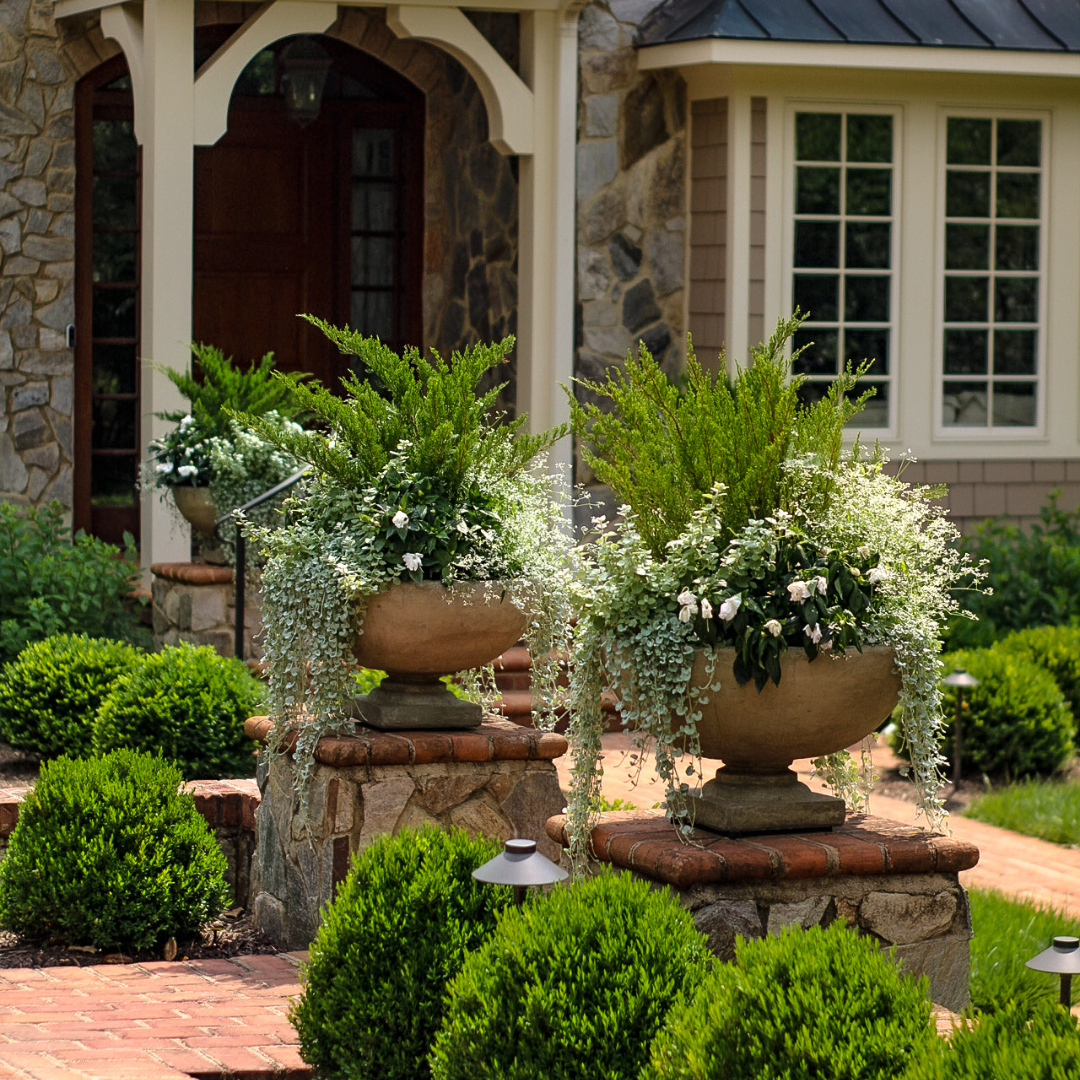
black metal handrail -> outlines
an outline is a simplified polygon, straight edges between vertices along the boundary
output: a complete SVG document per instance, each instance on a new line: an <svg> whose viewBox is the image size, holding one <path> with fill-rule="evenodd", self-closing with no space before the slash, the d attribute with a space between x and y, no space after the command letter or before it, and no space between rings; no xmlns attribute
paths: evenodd
<svg viewBox="0 0 1080 1080"><path fill-rule="evenodd" d="M246 554L245 541L240 523L236 523L236 564L234 573L235 593L235 609L234 654L239 659L244 660L245 571ZM274 498L294 485L311 470L308 466L236 509L244 513ZM214 534L220 542L224 542L219 532L220 526L234 519L235 509L216 520L214 527Z"/></svg>

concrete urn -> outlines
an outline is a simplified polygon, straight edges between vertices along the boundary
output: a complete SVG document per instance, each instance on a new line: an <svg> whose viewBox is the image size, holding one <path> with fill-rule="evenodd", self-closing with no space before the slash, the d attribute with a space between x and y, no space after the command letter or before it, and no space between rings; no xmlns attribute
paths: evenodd
<svg viewBox="0 0 1080 1080"><path fill-rule="evenodd" d="M354 717L381 730L416 729L459 729L479 726L482 718L481 705L457 699L440 680L443 676L486 665L518 642L526 626L526 616L499 582L465 582L447 588L439 582L397 582L366 601L352 652L361 666L387 671L387 678L376 690L353 700Z"/></svg>
<svg viewBox="0 0 1080 1080"><path fill-rule="evenodd" d="M855 744L885 721L897 702L902 684L892 648L878 646L843 654L821 653L811 663L802 651L788 651L781 660L781 684L767 683L760 693L752 681L740 687L733 676L734 649L719 649L712 680L721 684L719 692L708 691L698 728L702 757L723 759L724 766L689 799L696 825L728 834L831 828L844 823L846 808L843 800L810 791L790 767L794 759L824 756ZM703 688L709 681L705 650L696 653L691 684Z"/></svg>
<svg viewBox="0 0 1080 1080"><path fill-rule="evenodd" d="M196 531L206 536L212 536L215 524L220 515L207 487L176 486L172 488L173 498L178 511L192 526Z"/></svg>

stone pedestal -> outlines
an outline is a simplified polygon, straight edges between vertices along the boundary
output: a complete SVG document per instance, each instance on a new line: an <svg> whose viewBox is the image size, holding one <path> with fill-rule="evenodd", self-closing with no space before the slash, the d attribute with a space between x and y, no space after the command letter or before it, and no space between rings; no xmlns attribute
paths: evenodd
<svg viewBox="0 0 1080 1080"><path fill-rule="evenodd" d="M537 732L489 715L479 727L466 731L404 731L391 734L354 725L355 735L323 738L317 747L309 791L309 822L306 830L299 819L292 758L281 757L268 767L260 763L258 780L263 799L257 817L258 846L252 873L253 912L256 923L280 948L305 949L316 934L321 906L332 899L337 885L347 875L353 856L378 836L430 824L503 840L515 837L533 838L548 857L558 859L561 847L545 834L545 821L565 806L553 760L566 752L567 742L562 736ZM267 718L252 718L245 727L250 736L264 743L273 727Z"/></svg>
<svg viewBox="0 0 1080 1080"><path fill-rule="evenodd" d="M184 641L197 645L211 645L224 656L235 656L235 600L234 573L231 568L197 563L156 563L152 565L153 637L155 650ZM249 584L245 592L245 659L257 659L262 655L254 640L262 628L261 595Z"/></svg>
<svg viewBox="0 0 1080 1080"><path fill-rule="evenodd" d="M689 843L682 841L660 810L603 813L591 836L591 851L598 863L609 863L648 880L667 884L693 916L696 926L708 935L711 950L724 961L733 958L735 937L760 937L794 924L807 928L841 919L858 932L874 937L884 947L896 946L896 957L906 970L929 978L931 1000L955 1012L969 1004L971 922L967 899L957 875L978 863L978 851L972 844L875 817L851 814L837 831L731 839L696 829ZM548 836L565 846L565 819L560 814L547 822Z"/></svg>

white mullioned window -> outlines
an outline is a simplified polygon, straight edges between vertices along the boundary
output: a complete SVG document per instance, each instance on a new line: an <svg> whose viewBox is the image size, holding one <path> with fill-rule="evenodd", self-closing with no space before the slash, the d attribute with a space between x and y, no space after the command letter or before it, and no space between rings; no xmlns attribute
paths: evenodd
<svg viewBox="0 0 1080 1080"><path fill-rule="evenodd" d="M940 195L944 209L940 238L942 265L940 296L940 435L966 437L990 431L1030 435L1041 423L1040 381L1044 369L1045 285L1044 277L1047 131L1044 119L966 115L944 116L944 160Z"/></svg>
<svg viewBox="0 0 1080 1080"><path fill-rule="evenodd" d="M856 367L866 359L872 366L862 386L877 392L852 425L860 428L883 429L894 427L897 299L898 112L868 108L846 111L799 108L794 113L794 193L791 271L791 303L809 317L793 341L794 349L804 349L794 362L794 371L808 377L801 394L807 404L819 400L849 361Z"/></svg>

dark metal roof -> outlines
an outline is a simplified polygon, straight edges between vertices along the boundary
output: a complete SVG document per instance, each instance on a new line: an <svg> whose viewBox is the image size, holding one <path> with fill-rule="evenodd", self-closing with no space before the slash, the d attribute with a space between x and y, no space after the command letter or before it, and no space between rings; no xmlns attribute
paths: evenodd
<svg viewBox="0 0 1080 1080"><path fill-rule="evenodd" d="M645 46L711 38L938 46L1080 53L1080 0L665 0L639 27L635 44Z"/></svg>

